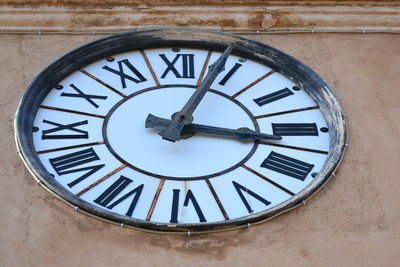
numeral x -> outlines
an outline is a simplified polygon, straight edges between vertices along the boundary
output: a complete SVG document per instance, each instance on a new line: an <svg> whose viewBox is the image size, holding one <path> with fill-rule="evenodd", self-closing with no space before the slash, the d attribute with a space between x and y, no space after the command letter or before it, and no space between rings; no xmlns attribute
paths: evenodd
<svg viewBox="0 0 400 267"><path fill-rule="evenodd" d="M72 97L83 98L95 107L98 108L99 106L91 99L107 99L107 96L92 95L86 94L84 93L73 84L70 84L70 88L71 87L79 94L71 93L62 93L61 96Z"/></svg>

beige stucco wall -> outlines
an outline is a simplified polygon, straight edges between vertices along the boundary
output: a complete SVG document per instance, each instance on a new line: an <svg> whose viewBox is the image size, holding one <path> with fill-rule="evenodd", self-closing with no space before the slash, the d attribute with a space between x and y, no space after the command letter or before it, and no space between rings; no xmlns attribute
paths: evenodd
<svg viewBox="0 0 400 267"><path fill-rule="evenodd" d="M1 131L0 146L1 150L0 165L0 266L232 266L400 266L400 140L400 34L291 34L287 35L251 35L247 37L265 42L294 56L312 68L332 85L348 114L349 134L349 148L335 178L304 206L263 224L246 229L215 234L192 236L174 236L151 234L120 228L77 213L36 184L17 155L13 137L13 115L24 89L37 73L57 57L80 45L99 37L91 36L65 36L0 35L0 115Z"/></svg>

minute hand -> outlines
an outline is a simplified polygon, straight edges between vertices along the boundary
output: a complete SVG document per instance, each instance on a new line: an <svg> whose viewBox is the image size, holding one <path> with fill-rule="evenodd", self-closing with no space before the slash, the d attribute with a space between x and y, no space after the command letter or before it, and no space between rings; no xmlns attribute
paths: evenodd
<svg viewBox="0 0 400 267"><path fill-rule="evenodd" d="M254 140L281 140L282 138L281 136L266 134L257 132L247 128L231 129L218 127L191 123L184 126L183 131L195 132L199 133L203 133L220 136L236 139L244 141L249 140L247 141ZM171 120L160 118L150 114L147 118L145 126L148 128L166 127L171 121Z"/></svg>
<svg viewBox="0 0 400 267"><path fill-rule="evenodd" d="M192 122L193 118L192 114L199 104L210 87L217 77L225 68L225 64L233 48L232 44L226 48L224 52L213 64L209 66L209 71L208 73L189 100L180 111L172 115L172 120L164 130L159 133L163 138L169 141L175 142L180 140L181 133L184 126Z"/></svg>

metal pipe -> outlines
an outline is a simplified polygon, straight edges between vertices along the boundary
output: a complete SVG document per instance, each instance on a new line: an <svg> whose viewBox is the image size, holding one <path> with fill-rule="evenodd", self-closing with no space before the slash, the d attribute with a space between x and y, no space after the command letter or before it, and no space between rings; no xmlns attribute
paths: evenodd
<svg viewBox="0 0 400 267"><path fill-rule="evenodd" d="M331 33L342 33L373 34L399 34L400 30L338 30L317 30L311 29L309 30L278 30L274 31L258 30L237 30L239 31L231 30L224 30L224 31L240 35L269 34L304 34ZM110 35L124 32L126 31L103 31L95 32L97 31L87 32L61 31L0 31L0 34L7 35L7 34L12 35Z"/></svg>

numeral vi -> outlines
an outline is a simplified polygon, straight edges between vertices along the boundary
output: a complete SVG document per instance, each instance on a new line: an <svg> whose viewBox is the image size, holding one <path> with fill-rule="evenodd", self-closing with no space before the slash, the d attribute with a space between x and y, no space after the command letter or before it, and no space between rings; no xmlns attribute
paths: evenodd
<svg viewBox="0 0 400 267"><path fill-rule="evenodd" d="M199 218L200 222L206 222L206 220L194 195L190 189L189 189L186 195L183 205L187 207L189 204L189 202L192 202L192 204ZM170 222L173 223L178 223L178 210L179 200L180 190L178 189L173 189L173 197L171 214L171 218Z"/></svg>

